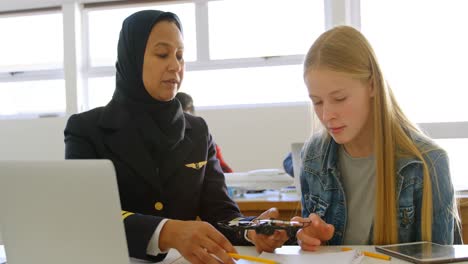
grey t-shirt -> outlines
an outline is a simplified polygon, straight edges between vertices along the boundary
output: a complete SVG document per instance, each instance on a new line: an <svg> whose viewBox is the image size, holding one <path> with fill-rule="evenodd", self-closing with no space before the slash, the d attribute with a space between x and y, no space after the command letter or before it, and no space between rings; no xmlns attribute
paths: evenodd
<svg viewBox="0 0 468 264"><path fill-rule="evenodd" d="M369 243L370 233L371 228L374 217L375 201L375 186L376 178L375 159L373 155L368 157L360 158L353 158L346 152L343 146L340 146L338 155L338 167L341 173L341 179L346 197L347 219L344 237L344 245L364 245Z"/></svg>

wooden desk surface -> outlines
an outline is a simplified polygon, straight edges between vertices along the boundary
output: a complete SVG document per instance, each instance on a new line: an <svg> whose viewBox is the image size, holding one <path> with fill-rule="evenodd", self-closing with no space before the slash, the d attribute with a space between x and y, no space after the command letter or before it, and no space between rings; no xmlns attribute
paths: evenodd
<svg viewBox="0 0 468 264"><path fill-rule="evenodd" d="M269 209L273 207L277 208L280 213L280 219L285 220L290 220L292 217L301 215L301 204L300 197L295 193L288 193L286 194L272 191L264 194L247 194L243 197L234 199L238 205L242 213L246 216L257 216Z"/></svg>
<svg viewBox="0 0 468 264"><path fill-rule="evenodd" d="M460 214L462 229L462 234L463 240L465 244L468 244L468 195L467 197L463 197L458 199L459 210Z"/></svg>

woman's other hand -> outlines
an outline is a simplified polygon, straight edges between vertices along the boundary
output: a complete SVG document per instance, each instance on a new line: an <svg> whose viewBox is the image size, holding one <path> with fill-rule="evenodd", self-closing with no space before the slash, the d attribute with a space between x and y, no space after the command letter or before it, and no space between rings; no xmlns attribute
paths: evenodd
<svg viewBox="0 0 468 264"><path fill-rule="evenodd" d="M269 252L273 252L277 248L281 247L288 239L286 231L282 230L275 230L272 235L257 234L255 230L249 230L247 236L252 241L255 246L258 253L260 253L264 251ZM271 208L264 212L258 217L256 219L279 219L279 211L275 208Z"/></svg>
<svg viewBox="0 0 468 264"><path fill-rule="evenodd" d="M215 256L225 264L233 264L235 263L228 253L237 253L236 249L232 245L227 238L207 222L197 221L168 220L165 224L161 231L159 239L159 247L162 251L166 251L171 248L177 249L183 257L192 263L199 264L197 263L217 264L221 263L213 256Z"/></svg>

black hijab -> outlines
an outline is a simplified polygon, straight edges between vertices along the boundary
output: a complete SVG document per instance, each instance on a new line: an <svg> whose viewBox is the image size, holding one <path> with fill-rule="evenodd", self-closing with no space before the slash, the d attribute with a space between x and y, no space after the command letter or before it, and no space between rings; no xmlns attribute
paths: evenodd
<svg viewBox="0 0 468 264"><path fill-rule="evenodd" d="M182 33L181 24L177 16L173 13L154 10L145 10L134 13L124 20L120 34L118 44L118 55L116 65L116 87L112 100L123 105L129 110L141 133L150 152L154 156L158 152L174 148L184 137L185 125L185 121L182 108L178 100L173 99L167 102L158 101L151 96L145 88L143 81L143 67L144 57L147 41L154 25L159 22L164 20L174 22Z"/></svg>

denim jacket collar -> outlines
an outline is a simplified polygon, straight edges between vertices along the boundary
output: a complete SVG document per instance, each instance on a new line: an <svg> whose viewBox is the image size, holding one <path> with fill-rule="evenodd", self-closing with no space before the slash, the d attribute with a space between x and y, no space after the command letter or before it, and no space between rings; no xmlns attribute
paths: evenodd
<svg viewBox="0 0 468 264"><path fill-rule="evenodd" d="M337 165L337 156L336 154L338 150L339 145L333 139L323 144L319 151L314 153L309 153L311 154L310 159L316 159L321 160L321 168L318 174L319 175L319 179L323 185L325 189L335 188L336 182L329 177L329 173L336 175Z"/></svg>

